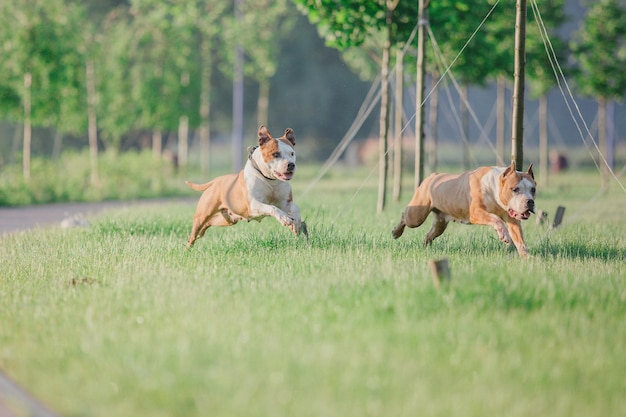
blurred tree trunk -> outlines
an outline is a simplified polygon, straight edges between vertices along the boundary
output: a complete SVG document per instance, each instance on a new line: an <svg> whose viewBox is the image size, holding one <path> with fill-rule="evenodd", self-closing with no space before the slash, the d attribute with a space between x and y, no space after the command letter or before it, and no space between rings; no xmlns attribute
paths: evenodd
<svg viewBox="0 0 626 417"><path fill-rule="evenodd" d="M615 129L615 100L608 100L606 113L607 123L606 127L607 131L606 136L607 134L606 142L607 140L607 152L606 156L608 167L612 170L614 169L615 157L615 148L616 144Z"/></svg>
<svg viewBox="0 0 626 417"><path fill-rule="evenodd" d="M179 120L178 133L178 151L177 149L178 157L178 162L179 166L184 167L187 165L188 155L188 140L189 122L189 118L186 116L180 116Z"/></svg>
<svg viewBox="0 0 626 417"><path fill-rule="evenodd" d="M388 89L389 67L389 56L391 45L391 20L392 10L389 6L389 1L387 1L387 32L382 52L381 71L381 96L379 126L379 176L378 189L377 212L382 214L386 205L386 196L388 159L387 155L388 137L388 122L389 118Z"/></svg>
<svg viewBox="0 0 626 417"><path fill-rule="evenodd" d="M430 125L428 144L428 168L431 173L436 172L437 168L437 145L438 139L437 135L438 117L438 113L439 91L437 85L439 75L436 71L431 74L432 82L432 91L429 99L430 103L429 118L429 127Z"/></svg>
<svg viewBox="0 0 626 417"><path fill-rule="evenodd" d="M608 186L610 179L610 174L609 169L606 163L608 152L606 128L607 124L607 99L602 97L597 98L598 106L598 114L597 118L598 122L598 136L599 146L602 158L600 160L602 183L603 188Z"/></svg>
<svg viewBox="0 0 626 417"><path fill-rule="evenodd" d="M425 94L426 46L426 32L425 27L427 20L426 6L424 0L418 0L418 15L417 46L416 73L416 100L415 107L416 111L415 122L415 163L414 188L418 187L424 179L424 108Z"/></svg>
<svg viewBox="0 0 626 417"><path fill-rule="evenodd" d="M23 127L20 129L19 125L16 125L13 136L11 150L9 157L9 165L15 163L15 158L19 148L20 140L22 137L23 131Z"/></svg>
<svg viewBox="0 0 626 417"><path fill-rule="evenodd" d="M526 54L525 50L526 36L526 24L527 4L527 0L516 0L515 40L514 47L514 80L512 98L512 160L516 162L517 169L522 170L524 159L524 119L525 97L525 74Z"/></svg>
<svg viewBox="0 0 626 417"><path fill-rule="evenodd" d="M32 108L31 110L32 102L32 96L31 92L32 82L32 74L27 72L24 76L24 85L25 89L24 96L24 124L23 147L23 176L25 181L29 181L30 177L31 149L32 126L31 124Z"/></svg>
<svg viewBox="0 0 626 417"><path fill-rule="evenodd" d="M539 99L539 144L540 156L539 154L540 175L539 179L541 187L545 187L548 185L549 167L548 155L549 151L549 145L547 121L548 121L548 99L546 95L542 95ZM524 168L520 167L521 171Z"/></svg>
<svg viewBox="0 0 626 417"><path fill-rule="evenodd" d="M61 152L63 135L61 131L57 129L58 130L55 130L53 146L51 158L53 161L57 160Z"/></svg>
<svg viewBox="0 0 626 417"><path fill-rule="evenodd" d="M264 78L259 81L259 90L257 102L257 127L263 125L267 125L268 121L268 114L269 98L270 84L269 79Z"/></svg>
<svg viewBox="0 0 626 417"><path fill-rule="evenodd" d="M505 109L506 105L505 101L506 91L506 80L504 76L501 75L497 77L496 115L496 148L497 158L496 164L500 165L503 164L506 159L505 148L505 134L506 130L505 123Z"/></svg>
<svg viewBox="0 0 626 417"><path fill-rule="evenodd" d="M464 83L461 87L460 94L460 110L461 126L462 130L461 134L463 139L462 156L463 170L470 170L470 159L469 136L469 113L467 105L468 99L468 89L467 84Z"/></svg>
<svg viewBox="0 0 626 417"><path fill-rule="evenodd" d="M99 182L98 161L97 119L96 116L96 109L97 103L94 64L93 60L89 59L86 64L86 82L88 111L88 137L90 153L91 174L90 176L91 184L96 186Z"/></svg>
<svg viewBox="0 0 626 417"><path fill-rule="evenodd" d="M201 76L200 106L199 110L200 122L199 134L200 146L200 162L202 174L207 175L210 169L210 104L211 82L212 69L211 56L211 43L207 35L203 35L200 52L202 65Z"/></svg>
<svg viewBox="0 0 626 417"><path fill-rule="evenodd" d="M402 137L403 101L403 62L404 56L402 48L398 48L396 55L396 72L395 77L396 81L395 92L395 99L394 142L393 146L394 152L393 171L394 175L393 182L393 202L399 202L401 198L402 186Z"/></svg>
<svg viewBox="0 0 626 417"><path fill-rule="evenodd" d="M238 36L234 49L233 85L232 124L233 128L232 133L232 165L233 171L240 171L243 167L243 159L244 115L244 48L241 42L241 38ZM234 12L237 27L241 25L243 18L243 0L234 0Z"/></svg>
<svg viewBox="0 0 626 417"><path fill-rule="evenodd" d="M159 129L154 129L152 133L152 148L153 158L157 160L161 158L162 152L162 131Z"/></svg>

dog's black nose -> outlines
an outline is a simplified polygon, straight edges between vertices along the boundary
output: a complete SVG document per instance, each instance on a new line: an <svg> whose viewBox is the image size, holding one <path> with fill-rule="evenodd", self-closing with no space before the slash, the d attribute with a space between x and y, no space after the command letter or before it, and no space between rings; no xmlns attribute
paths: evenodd
<svg viewBox="0 0 626 417"><path fill-rule="evenodd" d="M287 171L293 171L295 168L295 163L288 163L287 169L289 170Z"/></svg>
<svg viewBox="0 0 626 417"><path fill-rule="evenodd" d="M531 211L534 211L535 207L535 203L534 200L528 200L527 203L527 209Z"/></svg>

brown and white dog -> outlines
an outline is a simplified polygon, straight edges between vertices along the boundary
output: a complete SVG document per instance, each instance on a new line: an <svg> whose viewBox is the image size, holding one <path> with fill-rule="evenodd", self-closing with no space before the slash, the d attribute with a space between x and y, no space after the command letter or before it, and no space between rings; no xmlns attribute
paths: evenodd
<svg viewBox="0 0 626 417"><path fill-rule="evenodd" d="M207 183L200 185L186 181L187 185L196 191L204 191L197 205L187 247L191 247L198 238L202 237L207 229L212 226L231 226L242 220L260 220L268 215L276 218L282 225L287 226L296 236L300 233L302 224L299 207L293 202L291 187L288 181L292 179L296 168L295 140L294 131L288 127L281 138L273 138L265 126L261 126L258 131L258 146L250 150L249 157L243 170L238 173L220 176Z"/></svg>
<svg viewBox="0 0 626 417"><path fill-rule="evenodd" d="M524 241L521 226L521 220L527 220L535 210L535 199L536 185L531 164L526 173L516 171L514 160L509 167L482 167L470 172L458 174L433 174L426 178L418 188L403 214L400 222L392 231L393 237L397 239L402 235L406 225L411 228L419 227L426 219L430 212L436 213L432 227L426 236L424 244L428 245L445 231L449 221L492 226L496 231L500 239L507 244L513 242L520 256L527 257L528 251Z"/></svg>

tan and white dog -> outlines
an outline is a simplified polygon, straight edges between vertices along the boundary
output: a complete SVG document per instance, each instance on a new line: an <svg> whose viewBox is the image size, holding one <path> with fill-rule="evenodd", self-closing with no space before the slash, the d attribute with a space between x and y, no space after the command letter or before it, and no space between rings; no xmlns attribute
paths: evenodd
<svg viewBox="0 0 626 417"><path fill-rule="evenodd" d="M281 138L273 138L265 126L261 126L258 131L258 146L250 150L249 157L243 170L238 173L220 176L207 183L199 185L186 181L187 185L196 191L204 191L197 205L192 228L187 244L188 248L212 226L231 226L242 220L261 220L268 215L276 218L282 225L287 226L296 236L300 233L302 224L299 207L293 202L291 186L288 181L292 179L296 168L295 140L294 131L288 127Z"/></svg>
<svg viewBox="0 0 626 417"><path fill-rule="evenodd" d="M524 241L521 226L521 220L527 220L535 210L535 200L536 185L531 164L526 173L516 171L514 160L509 167L482 167L470 172L458 174L433 174L426 178L417 189L403 214L400 222L392 231L393 237L397 239L402 235L405 227L415 228L423 224L430 212L436 213L432 227L426 236L424 244L428 245L445 231L449 221L490 226L495 229L500 239L507 244L513 242L520 256L527 257L528 251Z"/></svg>

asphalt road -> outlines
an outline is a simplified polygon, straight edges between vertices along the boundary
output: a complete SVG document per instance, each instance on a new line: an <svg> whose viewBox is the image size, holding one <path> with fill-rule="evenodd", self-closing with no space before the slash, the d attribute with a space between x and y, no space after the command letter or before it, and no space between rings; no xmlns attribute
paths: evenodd
<svg viewBox="0 0 626 417"><path fill-rule="evenodd" d="M86 218L91 215L103 212L112 209L131 206L135 206L140 207L144 205L160 204L178 202L193 204L197 202L197 198L181 198L179 199L151 199L131 201L113 201L90 203L66 203L50 204L15 207L0 207L0 236L5 234L17 232L39 227L60 226L62 221L69 218L75 218L79 216Z"/></svg>

